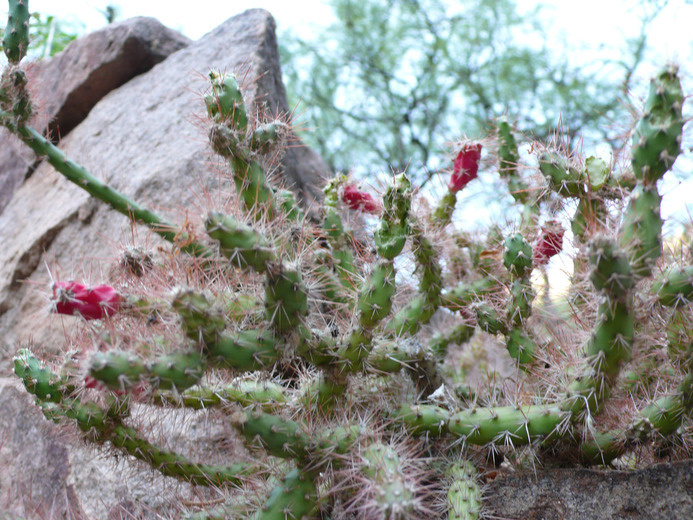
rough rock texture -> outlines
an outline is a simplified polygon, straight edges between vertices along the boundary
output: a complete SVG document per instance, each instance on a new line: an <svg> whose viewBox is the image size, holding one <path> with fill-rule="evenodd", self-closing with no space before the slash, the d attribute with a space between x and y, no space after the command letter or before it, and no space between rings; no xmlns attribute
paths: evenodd
<svg viewBox="0 0 693 520"><path fill-rule="evenodd" d="M668 464L661 464L637 471L604 471L588 469L566 470L546 470L521 474L495 480L485 490L485 515L490 518L499 518L511 520L571 520L656 519L689 520L693 518L693 461Z"/></svg>
<svg viewBox="0 0 693 520"><path fill-rule="evenodd" d="M199 203L220 179L213 168L222 164L212 156L202 121L205 109L200 95L207 85L205 75L210 68L236 71L246 84L250 109L269 114L288 113L288 108L280 71L273 18L265 10L251 10L228 21L198 41L173 54L149 71L134 78L102 99L89 114L60 144L68 156L130 197L157 210L172 222L183 223L187 214L205 214ZM65 180L44 162L16 192L0 217L0 240L9 246L0 249L0 329L5 345L34 338L40 347L52 349L63 341L63 321L56 318L47 319L45 294L49 279L48 269L59 279L77 278L90 282L99 282L119 248L116 244L140 243L152 244L149 231L141 226L132 229L127 219L88 197L86 193ZM275 174L310 199L319 196L321 182L328 174L327 168L319 157L308 148L294 145L282 158L282 166Z"/></svg>
<svg viewBox="0 0 693 520"><path fill-rule="evenodd" d="M145 72L174 52L188 45L191 41L181 34L166 27L153 18L138 17L111 25L76 40L52 59L31 63L26 69L33 98L36 102L38 116L31 122L34 128L54 137L65 136L83 120L96 103L112 90L122 85L137 75ZM0 163L2 170L0 177L0 213L7 204L15 190L32 171L36 159L33 152L3 128L0 132Z"/></svg>

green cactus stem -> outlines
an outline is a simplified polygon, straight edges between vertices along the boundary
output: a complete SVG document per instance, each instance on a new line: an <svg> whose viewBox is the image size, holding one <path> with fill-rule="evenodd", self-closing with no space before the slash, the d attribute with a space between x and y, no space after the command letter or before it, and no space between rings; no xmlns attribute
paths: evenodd
<svg viewBox="0 0 693 520"><path fill-rule="evenodd" d="M180 315L182 328L186 335L194 341L202 341L206 343L214 343L226 326L226 321L223 310L210 301L211 297L204 293L185 288L180 288L175 291L172 301L172 308Z"/></svg>
<svg viewBox="0 0 693 520"><path fill-rule="evenodd" d="M632 191L630 201L626 209L625 215L621 228L621 244L627 252L632 268L633 274L639 278L649 277L662 249L661 238L662 220L660 216L660 210L661 198L657 191L656 186L644 186L640 184Z"/></svg>
<svg viewBox="0 0 693 520"><path fill-rule="evenodd" d="M9 4L8 20L3 39L3 50L8 59L11 64L18 64L26 54L29 44L29 24L30 16L28 4L28 0L8 0Z"/></svg>
<svg viewBox="0 0 693 520"><path fill-rule="evenodd" d="M105 203L118 212L139 223L145 224L164 239L178 246L182 251L198 256L212 256L212 251L202 244L198 243L186 232L169 223L151 211L141 206L115 190L90 174L81 166L66 158L65 154L35 130L29 127L22 126L17 129L17 134L38 156L45 156L50 164L67 179L86 191L91 195Z"/></svg>
<svg viewBox="0 0 693 520"><path fill-rule="evenodd" d="M281 358L283 345L275 336L271 330L248 330L235 333L223 333L214 341L206 345L206 353L210 364L224 368L231 368L241 372L265 369L273 365Z"/></svg>
<svg viewBox="0 0 693 520"><path fill-rule="evenodd" d="M551 438L562 435L570 414L553 405L535 405L523 407L506 406L491 408L473 408L452 413L433 405L419 405L415 407L404 404L396 415L396 421L405 424L407 428L413 428L417 433L440 434L448 432L470 444L483 445L490 444L515 446L527 444L536 440Z"/></svg>
<svg viewBox="0 0 693 520"><path fill-rule="evenodd" d="M119 391L130 390L139 383L141 378L145 375L146 371L145 363L142 359L132 353L117 350L113 350L106 353L98 352L93 356L90 363L89 372L91 376L105 384L109 389Z"/></svg>
<svg viewBox="0 0 693 520"><path fill-rule="evenodd" d="M182 393L160 392L156 393L156 404L167 404L194 409L205 409L230 403L237 403L244 407L254 405L260 406L264 412L279 412L289 401L288 393L282 385L268 381L263 381L244 379L237 379L228 384L210 387L199 384L186 390Z"/></svg>
<svg viewBox="0 0 693 520"><path fill-rule="evenodd" d="M299 269L290 267L284 264L272 264L267 271L265 287L265 296L266 318L280 334L286 333L297 327L308 313L308 298L305 286Z"/></svg>
<svg viewBox="0 0 693 520"><path fill-rule="evenodd" d="M498 150L499 164L499 172L501 177L507 179L509 191L515 201L522 204L526 204L529 198L528 186L521 179L518 168L519 162L519 156L517 144L507 117L503 116L497 120L499 146Z"/></svg>
<svg viewBox="0 0 693 520"><path fill-rule="evenodd" d="M417 500L412 484L407 477L406 469L402 459L393 446L380 443L373 443L361 452L360 474L365 481L361 483L368 498L359 509L364 518L411 518L417 513Z"/></svg>
<svg viewBox="0 0 693 520"><path fill-rule="evenodd" d="M74 388L67 385L66 378L58 376L45 366L45 364L34 356L29 349L21 348L17 353L14 359L14 372L22 381L28 392L36 396L39 400L59 403L69 395Z"/></svg>
<svg viewBox="0 0 693 520"><path fill-rule="evenodd" d="M232 216L213 212L208 217L204 224L210 237L218 241L220 245L220 250L223 255L230 259L232 264L244 269L250 268L259 273L267 271L268 262L276 261L276 254L266 238L251 227L240 222Z"/></svg>
<svg viewBox="0 0 693 520"><path fill-rule="evenodd" d="M310 517L317 506L317 491L313 474L305 470L293 469L287 473L282 482L273 489L267 501L257 516L257 520L285 520L289 518L299 520Z"/></svg>
<svg viewBox="0 0 693 520"><path fill-rule="evenodd" d="M693 266L688 266L683 268L671 268L661 275L657 277L652 287L652 291L658 298L660 304L674 308L683 307L691 303L693 299Z"/></svg>
<svg viewBox="0 0 693 520"><path fill-rule="evenodd" d="M22 349L15 358L15 372L24 380L26 389L37 397L40 401L53 403L45 408L47 415L54 420L67 418L74 420L82 431L90 435L91 439L102 444L108 442L132 456L145 462L164 475L178 478L197 485L214 486L222 486L228 484L238 484L245 478L257 474L258 469L242 462L228 466L216 466L194 463L182 455L158 447L145 439L133 428L125 426L118 419L119 415L113 415L93 403L84 403L80 400L68 396L69 386L62 389L55 388L60 378L41 363L26 349Z"/></svg>
<svg viewBox="0 0 693 520"><path fill-rule="evenodd" d="M386 326L386 331L397 336L412 335L416 334L422 326L428 323L440 305L440 296L442 288L442 273L439 256L433 245L425 235L422 228L416 223L411 224L412 247L417 271L420 277L419 290L420 295L414 298L408 305L398 312Z"/></svg>
<svg viewBox="0 0 693 520"><path fill-rule="evenodd" d="M477 470L471 462L465 460L452 464L446 472L451 481L447 493L448 520L478 520L482 505L482 493L477 480Z"/></svg>
<svg viewBox="0 0 693 520"><path fill-rule="evenodd" d="M682 107L684 98L680 81L678 77L678 67L670 65L651 80L649 93L644 106L643 113L634 132L632 140L632 167L636 178L646 186L653 186L672 166L681 151L681 138L684 121L682 114Z"/></svg>
<svg viewBox="0 0 693 520"><path fill-rule="evenodd" d="M551 189L560 195L568 197L578 197L584 195L586 187L581 175L580 171L568 163L565 158L555 152L546 151L539 157L539 168L549 182Z"/></svg>
<svg viewBox="0 0 693 520"><path fill-rule="evenodd" d="M245 135L248 124L247 114L242 94L235 76L231 74L225 74L215 71L210 71L209 76L212 89L212 92L205 97L205 103L208 113L214 120L222 122L230 122L229 126L240 131Z"/></svg>

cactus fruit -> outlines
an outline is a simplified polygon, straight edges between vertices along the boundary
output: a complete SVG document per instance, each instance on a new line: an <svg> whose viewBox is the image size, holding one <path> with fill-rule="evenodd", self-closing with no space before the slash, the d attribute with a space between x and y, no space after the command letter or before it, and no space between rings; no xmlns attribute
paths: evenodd
<svg viewBox="0 0 693 520"><path fill-rule="evenodd" d="M247 109L241 88L232 74L211 73L211 93L205 97L211 147L228 160L239 203L235 214L206 214L204 238L188 235L99 182L28 126L22 115L29 101L20 74L13 88L0 87L0 121L48 159L63 174L126 215L151 226L176 245L162 260L130 254L122 279L111 287L55 282L52 310L92 321L75 340L79 349L60 362L42 362L24 347L16 355L13 369L48 420L75 425L87 440L133 456L164 475L214 489L225 501L218 509L202 508L194 518L238 517L269 520L291 518L422 518L445 506L451 520L484 517L478 475L489 449L517 462L608 464L618 457L681 437L677 455L690 456L693 375L690 302L693 294L688 252L674 268L662 254L660 202L656 184L679 152L683 100L675 70L669 69L656 77L631 149L634 174L615 175L600 159L567 158L557 152L542 153L538 164L558 196L578 199L572 224L577 268L572 279L584 305L559 311L535 301L531 273L563 249L563 213L545 223L532 247L526 237L534 235L537 217L560 211L533 196L558 198L532 183L507 120L498 122L499 169L527 216L511 231L493 232L484 240L447 233L458 191L478 175L482 144L470 142L457 150L447 191L430 214L404 174L394 174L380 201L356 188L344 175L329 179L319 219L309 220L292 194L269 184L263 154L278 152L289 126L282 121L258 121ZM135 416L152 412L176 415L184 407L231 427L228 434L252 453L243 461L234 453L219 453L220 465L203 464L144 437ZM349 230L349 210L378 214L376 229ZM622 215L604 200L630 197ZM657 380L656 368L672 382Z"/></svg>
<svg viewBox="0 0 693 520"><path fill-rule="evenodd" d="M65 282L55 281L52 288L53 292L51 309L54 313L80 316L87 320L100 319L111 316L117 312L123 299L114 288L106 285L102 285L90 287L73 281Z"/></svg>
<svg viewBox="0 0 693 520"><path fill-rule="evenodd" d="M353 185L347 185L343 187L342 200L348 208L353 210L362 211L366 213L377 214L380 212L380 206L373 197L373 196Z"/></svg>
<svg viewBox="0 0 693 520"><path fill-rule="evenodd" d="M556 221L548 221L542 226L541 231L533 248L533 262L537 265L545 265L554 256L561 252L563 247L563 242L564 228Z"/></svg>
<svg viewBox="0 0 693 520"><path fill-rule="evenodd" d="M477 176L482 147L481 143L464 143L453 161L453 171L448 185L451 192L457 192L463 189L470 181L474 180Z"/></svg>

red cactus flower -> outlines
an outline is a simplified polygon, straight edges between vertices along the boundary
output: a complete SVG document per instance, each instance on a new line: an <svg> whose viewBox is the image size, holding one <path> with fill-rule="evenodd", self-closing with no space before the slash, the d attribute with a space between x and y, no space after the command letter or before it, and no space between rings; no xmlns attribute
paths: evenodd
<svg viewBox="0 0 693 520"><path fill-rule="evenodd" d="M453 171L448 188L454 193L459 191L465 187L469 182L477 177L478 170L482 147L481 143L465 143L457 154L453 164Z"/></svg>
<svg viewBox="0 0 693 520"><path fill-rule="evenodd" d="M121 301L121 297L114 288L104 285L89 287L72 281L66 282L57 281L53 285L52 309L55 313L70 315L81 315L85 320L100 319L112 315L118 311Z"/></svg>
<svg viewBox="0 0 693 520"><path fill-rule="evenodd" d="M366 192L359 190L355 185L346 185L343 190L342 197L342 201L346 204L349 209L361 211L372 214L379 214L381 209L380 206L373 196Z"/></svg>
<svg viewBox="0 0 693 520"><path fill-rule="evenodd" d="M541 232L533 248L533 261L535 265L544 265L548 263L549 259L562 251L564 230L560 224L556 221L548 221L542 228Z"/></svg>

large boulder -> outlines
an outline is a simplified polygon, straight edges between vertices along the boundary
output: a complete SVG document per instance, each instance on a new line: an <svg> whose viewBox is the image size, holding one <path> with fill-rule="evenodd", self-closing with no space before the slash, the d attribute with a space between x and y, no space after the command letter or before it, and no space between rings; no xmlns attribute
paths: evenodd
<svg viewBox="0 0 693 520"><path fill-rule="evenodd" d="M172 53L188 45L191 41L181 34L166 27L153 18L138 17L111 25L76 40L53 59L36 61L27 66L30 90L37 107L37 114L31 123L34 128L55 138L66 135L83 120L96 103L109 92L149 69ZM0 214L10 200L14 192L32 172L37 160L34 153L3 128L0 131L0 164L2 168L0 179Z"/></svg>

